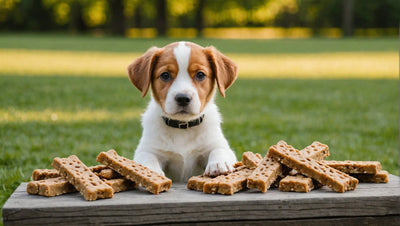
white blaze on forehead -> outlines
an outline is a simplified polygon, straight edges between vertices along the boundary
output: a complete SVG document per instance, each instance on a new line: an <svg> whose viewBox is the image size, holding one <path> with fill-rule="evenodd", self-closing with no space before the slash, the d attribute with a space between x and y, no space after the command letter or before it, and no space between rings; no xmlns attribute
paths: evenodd
<svg viewBox="0 0 400 226"><path fill-rule="evenodd" d="M197 90L194 86L191 78L189 74L188 69L191 52L191 47L187 46L185 42L179 42L179 44L174 48L173 53L178 65L178 72L177 76L170 87L167 96L165 106L165 111L169 114L174 114L179 112L182 110L175 100L175 96L178 94L188 94L191 98L190 104L186 108L189 114L199 114L201 105Z"/></svg>
<svg viewBox="0 0 400 226"><path fill-rule="evenodd" d="M181 70L187 70L188 67L191 50L191 48L185 45L185 42L179 42L178 46L174 48L174 55L177 61L179 69L179 73L181 73Z"/></svg>

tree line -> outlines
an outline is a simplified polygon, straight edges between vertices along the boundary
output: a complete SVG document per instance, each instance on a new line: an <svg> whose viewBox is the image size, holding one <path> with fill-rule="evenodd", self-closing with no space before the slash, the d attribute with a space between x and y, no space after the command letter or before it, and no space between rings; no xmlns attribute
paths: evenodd
<svg viewBox="0 0 400 226"><path fill-rule="evenodd" d="M342 28L344 35L352 35L354 28L397 28L400 20L400 1L396 0L326 0L322 1L308 0L177 0L0 0L0 30L5 31L68 31L78 33L85 33L94 29L101 29L112 35L124 35L126 30L130 28L156 28L159 36L166 36L168 28L174 27L189 28L195 28L200 36L204 27L307 27L317 30L323 28Z"/></svg>

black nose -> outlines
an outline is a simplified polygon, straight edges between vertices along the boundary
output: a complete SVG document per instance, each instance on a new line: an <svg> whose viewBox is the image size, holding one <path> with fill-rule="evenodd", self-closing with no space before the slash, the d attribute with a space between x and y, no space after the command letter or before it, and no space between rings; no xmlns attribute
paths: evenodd
<svg viewBox="0 0 400 226"><path fill-rule="evenodd" d="M175 99L178 104L178 105L183 107L188 105L189 104L191 100L191 96L188 96L190 95L180 93L175 96Z"/></svg>

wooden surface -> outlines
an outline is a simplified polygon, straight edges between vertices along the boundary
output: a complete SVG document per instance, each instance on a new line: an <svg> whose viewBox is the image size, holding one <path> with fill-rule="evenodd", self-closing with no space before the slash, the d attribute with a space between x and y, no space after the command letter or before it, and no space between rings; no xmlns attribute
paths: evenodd
<svg viewBox="0 0 400 226"><path fill-rule="evenodd" d="M390 175L388 184L377 184L363 183L359 184L356 190L344 193L336 193L325 187L308 193L281 192L275 188L265 193L261 193L255 190L248 190L237 193L231 196L205 194L201 192L187 190L185 184L174 183L170 191L157 195L153 195L142 189L119 193L115 194L113 198L94 201L86 201L80 194L76 193L50 198L26 194L26 183L22 183L3 206L3 219L5 225L48 225L99 224L187 224L193 222L200 224L215 222L219 224L224 224L228 223L234 225L272 223L276 225L309 224L313 225L358 224L400 225L400 177Z"/></svg>

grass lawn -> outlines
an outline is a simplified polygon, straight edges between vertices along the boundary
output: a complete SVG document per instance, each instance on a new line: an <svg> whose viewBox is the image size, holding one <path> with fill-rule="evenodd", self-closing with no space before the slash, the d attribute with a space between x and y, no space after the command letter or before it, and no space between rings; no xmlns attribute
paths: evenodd
<svg viewBox="0 0 400 226"><path fill-rule="evenodd" d="M374 160L381 161L383 168L393 174L399 175L399 142L399 91L397 79L336 79L317 78L311 79L279 79L279 77L289 77L290 70L285 70L281 75L276 73L275 78L261 79L254 79L244 73L227 92L227 98L218 97L217 101L224 119L223 131L240 160L242 151L251 151L265 154L269 146L282 139L299 148L303 148L315 140L328 144L331 152L329 159L342 160ZM144 110L149 97L142 99L139 93L130 83L126 76L102 76L75 74L58 74L54 76L45 73L41 74L2 72L0 68L0 176L0 205L1 207L20 182L29 181L33 168L50 168L52 160L55 156L65 157L76 153L87 165L96 165L95 158L99 152L114 148L123 156L132 157L141 134L140 115ZM256 48L258 41L242 40L197 40L202 44L213 44L223 51L239 57L247 56L254 51L266 57L270 57L274 54L290 54L299 56L317 53L360 53L364 50L369 53L398 52L398 39L383 39L371 40L344 39L336 40L312 39L310 40L276 40L260 42L267 47ZM154 44L158 45L172 41L167 39L147 40L131 40L115 38L99 38L81 37L67 38L56 35L0 35L0 51L21 49L61 51L65 50L82 51L94 51L100 55L104 55L132 51L137 54ZM61 47L53 43L65 43Z"/></svg>

